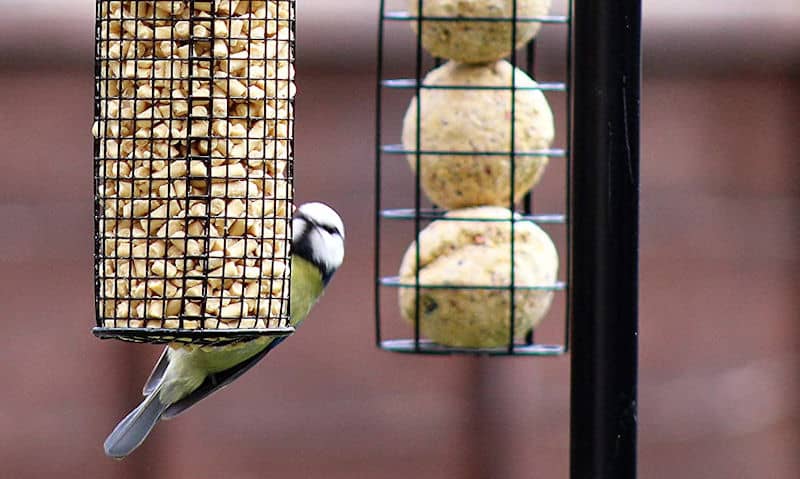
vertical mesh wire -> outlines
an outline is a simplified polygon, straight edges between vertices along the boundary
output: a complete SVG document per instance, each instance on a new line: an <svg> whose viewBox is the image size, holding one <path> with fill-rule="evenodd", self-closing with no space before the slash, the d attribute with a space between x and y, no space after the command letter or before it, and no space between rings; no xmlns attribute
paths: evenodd
<svg viewBox="0 0 800 479"><path fill-rule="evenodd" d="M505 86L487 85L429 85L422 83L426 73L424 66L431 56L423 47L423 22L445 25L468 20L463 16L426 16L423 12L424 0L411 0L396 2L381 0L378 39L375 153L376 157L375 226L375 325L377 347L389 351L420 354L561 355L569 349L569 309L565 310L563 321L563 341L557 344L537 343L533 329L522 342L515 338L515 322L520 319L514 308L518 295L526 291L551 291L559 295L566 290L570 279L547 284L527 285L514 284L517 276L515 261L516 237L515 231L522 220L564 229L568 253L570 240L566 226L570 213L570 154L566 148L549 148L524 151L516 145L516 98L519 91L530 90L564 93L566 146L570 144L571 120L570 116L571 20L570 15L518 16L517 0L511 1L511 17L468 17L474 25L510 25L511 33L507 59L513 68L518 67L535 79L534 73L538 34L520 50L516 44L518 26L538 22L545 28L559 28L563 30L566 46L565 62L566 72L564 81L538 83L535 87L516 85L516 75L512 73L510 84ZM420 233L430 221L466 221L462 218L445 217L447 211L434 204L429 208L423 208L424 193L420 184L421 158L425 156L476 155L489 159L510 159L509 200L505 207L520 214L508 219L486 218L468 218L468 222L506 222L510 228L509 267L510 284L505 285L461 283L423 284L417 267L412 281L396 276L384 276L384 263L394 264L395 259L384 256L384 231L387 222L412 221L415 243L413 250L415 264L420 265ZM420 103L425 99L419 94L426 89L492 91L509 91L511 113L509 117L510 143L505 151L470 150L434 150L422 148L421 141ZM424 337L421 331L422 292L435 290L474 291L507 291L509 307L508 339L504 347L470 348L440 345ZM520 205L514 201L515 193L516 164L519 158L542 157L565 162L566 176L563 181L565 192L563 210L558 212L539 212L533 199L536 188L526 194ZM416 98L417 112L414 125L416 132L416 146L410 149L406 145L383 142L388 133L384 120L384 97L388 90L407 90ZM386 288L414 290L413 336L408 338L385 338L381 294ZM393 65L387 61L387 24L404 22L415 31L414 77L388 77L385 72ZM413 205L409 208L384 208L384 163L400 161L410 154L414 163ZM560 255L559 274L569 274L569 253ZM447 60L432 57L433 65L437 67ZM567 1L567 12L571 12L571 1Z"/></svg>
<svg viewBox="0 0 800 479"><path fill-rule="evenodd" d="M295 0L239 1L96 0L94 164L95 192L95 276L96 336L142 342L182 342L218 344L265 335L288 335L294 330L288 325L290 285L289 254L293 189L293 129Z"/></svg>

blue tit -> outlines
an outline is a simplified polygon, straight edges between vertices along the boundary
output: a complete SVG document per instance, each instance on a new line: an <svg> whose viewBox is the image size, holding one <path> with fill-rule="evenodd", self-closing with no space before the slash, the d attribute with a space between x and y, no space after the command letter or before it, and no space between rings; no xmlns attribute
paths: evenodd
<svg viewBox="0 0 800 479"><path fill-rule="evenodd" d="M252 367L285 338L264 337L227 346L189 347L173 344L166 347L143 389L144 400L119 423L103 443L106 455L116 458L124 458L141 444L159 420L173 418L207 396L228 385ZM298 208L292 220L292 239L290 325L298 327L305 319L344 258L344 226L342 220L334 210L322 203L306 203Z"/></svg>

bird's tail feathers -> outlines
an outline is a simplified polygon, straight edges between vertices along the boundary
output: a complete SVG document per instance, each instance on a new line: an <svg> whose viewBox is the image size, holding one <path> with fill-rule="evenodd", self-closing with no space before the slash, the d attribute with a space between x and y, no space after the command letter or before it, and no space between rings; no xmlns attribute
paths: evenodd
<svg viewBox="0 0 800 479"><path fill-rule="evenodd" d="M147 437L169 405L162 403L159 397L160 385L145 398L141 404L127 415L114 429L105 440L104 445L105 455L120 459L125 457L135 450Z"/></svg>

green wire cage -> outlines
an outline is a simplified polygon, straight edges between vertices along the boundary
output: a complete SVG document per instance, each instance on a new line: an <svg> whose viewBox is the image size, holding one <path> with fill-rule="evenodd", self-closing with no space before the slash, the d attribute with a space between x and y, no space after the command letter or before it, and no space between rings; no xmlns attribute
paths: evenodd
<svg viewBox="0 0 800 479"><path fill-rule="evenodd" d="M569 212L569 65L565 59L559 67L563 77L536 82L537 53L553 41L571 57L571 23L569 15L551 14L547 2L503 12L448 15L436 9L441 2L409 2L382 1L380 7L377 72L376 125L375 309L377 346L387 351L428 354L561 355L569 348L569 311L563 297L569 282L569 240L566 229ZM535 200L536 184L547 181L565 192L556 211L543 211ZM399 234L407 236L410 229L413 237L398 274L387 239ZM560 239L554 268L532 252L548 245L530 244L533 240L548 243L550 234ZM387 115L386 103L410 102L402 126ZM395 181L404 156L413 175L410 188ZM546 321L549 331L560 320L559 334L542 339L530 325ZM395 328L395 320L398 300L409 328L388 337L387 330ZM409 39L410 49L390 49L392 35ZM440 53L460 60L481 59L478 64L465 64L435 55ZM551 103L565 106L554 119L550 110ZM457 41L477 37L476 45L461 46ZM562 317L548 310L555 301L563 311ZM543 30L553 30L546 42L538 40ZM406 75L394 65L408 65L414 70ZM475 256L494 256L492 263ZM399 129L403 140L393 143Z"/></svg>

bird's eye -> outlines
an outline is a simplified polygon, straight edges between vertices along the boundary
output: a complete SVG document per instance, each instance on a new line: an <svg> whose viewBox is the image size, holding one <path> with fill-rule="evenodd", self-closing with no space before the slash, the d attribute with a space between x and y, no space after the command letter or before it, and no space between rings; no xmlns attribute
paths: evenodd
<svg viewBox="0 0 800 479"><path fill-rule="evenodd" d="M340 235L339 231L338 230L335 226L327 225L319 225L322 229L329 233L333 235L336 234Z"/></svg>

